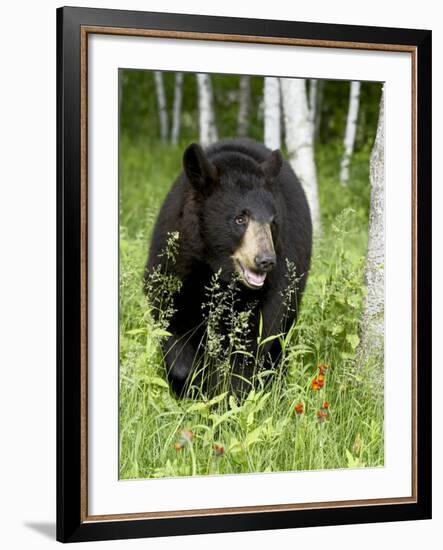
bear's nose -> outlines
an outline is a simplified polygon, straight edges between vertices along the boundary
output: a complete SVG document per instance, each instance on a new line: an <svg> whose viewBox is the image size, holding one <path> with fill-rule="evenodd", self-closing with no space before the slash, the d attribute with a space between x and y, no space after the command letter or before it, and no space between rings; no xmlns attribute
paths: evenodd
<svg viewBox="0 0 443 550"><path fill-rule="evenodd" d="M258 269L265 272L272 270L276 263L276 256L274 252L266 252L259 254L255 257L255 264Z"/></svg>

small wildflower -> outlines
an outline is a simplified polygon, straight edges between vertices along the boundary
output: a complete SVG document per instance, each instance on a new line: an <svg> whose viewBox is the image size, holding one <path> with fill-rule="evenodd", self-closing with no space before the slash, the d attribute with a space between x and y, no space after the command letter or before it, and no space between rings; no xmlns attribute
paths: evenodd
<svg viewBox="0 0 443 550"><path fill-rule="evenodd" d="M181 437L185 442L189 442L192 438L193 436L193 432L191 430L187 429L183 429L179 432Z"/></svg>
<svg viewBox="0 0 443 550"><path fill-rule="evenodd" d="M314 390L318 390L324 387L325 380L324 376L320 375L319 376L313 379L311 383L311 388Z"/></svg>
<svg viewBox="0 0 443 550"><path fill-rule="evenodd" d="M214 455L218 457L223 455L224 453L224 448L223 446L218 444L214 444L213 447Z"/></svg>
<svg viewBox="0 0 443 550"><path fill-rule="evenodd" d="M328 366L330 365L323 364L319 364L317 368L318 368L320 374L324 375L326 370L331 367Z"/></svg>
<svg viewBox="0 0 443 550"><path fill-rule="evenodd" d="M302 414L304 411L304 407L303 403L298 403L294 408L295 412L298 414Z"/></svg>
<svg viewBox="0 0 443 550"><path fill-rule="evenodd" d="M325 381L325 375L320 373L319 375L312 380L311 384L311 388L316 391L324 387Z"/></svg>
<svg viewBox="0 0 443 550"><path fill-rule="evenodd" d="M193 432L191 430L187 429L183 429L179 431L180 438L178 442L176 442L174 446L176 450L180 450L181 449L187 444L190 442L193 436Z"/></svg>
<svg viewBox="0 0 443 550"><path fill-rule="evenodd" d="M328 415L328 414L327 410L322 408L317 413L318 421L321 423L325 421Z"/></svg>
<svg viewBox="0 0 443 550"><path fill-rule="evenodd" d="M325 421L327 418L329 414L328 411L329 407L329 403L328 401L324 401L322 406L317 413L317 417L319 422L321 423Z"/></svg>

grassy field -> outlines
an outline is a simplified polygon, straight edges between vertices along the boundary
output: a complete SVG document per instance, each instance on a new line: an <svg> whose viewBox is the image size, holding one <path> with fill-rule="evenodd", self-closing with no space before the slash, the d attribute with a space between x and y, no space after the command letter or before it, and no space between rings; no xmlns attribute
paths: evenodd
<svg viewBox="0 0 443 550"><path fill-rule="evenodd" d="M317 151L317 159L323 229L322 239L315 243L313 262L299 317L286 351L287 374L270 388L250 393L242 405L222 394L210 400L177 400L169 391L158 343L163 331L153 325L142 289L142 275L153 225L160 205L172 181L180 170L183 147L160 146L123 139L121 144L120 175L120 479L216 474L383 466L384 457L383 422L383 385L381 360L362 365L354 358L358 343L358 323L364 296L363 272L366 249L369 195L368 168L369 150L359 152L354 160L350 185L344 189L338 182L339 149L321 148Z"/></svg>

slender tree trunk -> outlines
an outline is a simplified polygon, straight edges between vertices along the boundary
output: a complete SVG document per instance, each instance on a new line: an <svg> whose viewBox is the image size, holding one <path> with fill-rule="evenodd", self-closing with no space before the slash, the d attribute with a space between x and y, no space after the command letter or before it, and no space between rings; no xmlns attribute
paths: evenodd
<svg viewBox="0 0 443 550"><path fill-rule="evenodd" d="M317 235L321 233L321 225L316 170L314 156L312 122L308 105L306 89L306 81L302 79L284 78L281 82L286 142L290 163L301 183L305 192L310 208L314 232Z"/></svg>
<svg viewBox="0 0 443 550"><path fill-rule="evenodd" d="M173 111L173 118L171 134L171 141L173 145L177 144L179 137L180 133L181 111L183 88L183 73L178 71L175 75L174 100Z"/></svg>
<svg viewBox="0 0 443 550"><path fill-rule="evenodd" d="M239 95L239 105L237 127L237 133L239 137L245 137L248 135L249 125L250 105L251 99L251 91L250 76L240 76Z"/></svg>
<svg viewBox="0 0 443 550"><path fill-rule="evenodd" d="M349 166L354 148L357 126L360 98L360 93L361 83L357 81L352 81L350 85L349 104L344 141L344 153L341 164L340 177L340 181L343 185L347 185L349 178Z"/></svg>
<svg viewBox="0 0 443 550"><path fill-rule="evenodd" d="M384 345L384 91L382 91L377 132L370 160L370 178L371 192L368 237L368 247L365 274L365 279L367 290L360 329L360 344L359 348L364 360L382 354Z"/></svg>
<svg viewBox="0 0 443 550"><path fill-rule="evenodd" d="M318 81L315 79L310 79L309 92L309 108L312 127L314 130L314 123L316 116L317 105L318 85Z"/></svg>
<svg viewBox="0 0 443 550"><path fill-rule="evenodd" d="M161 140L166 143L168 136L168 117L165 92L163 78L163 73L160 71L155 71L154 74L155 83L157 99L159 115L160 131Z"/></svg>
<svg viewBox="0 0 443 550"><path fill-rule="evenodd" d="M218 134L215 119L213 93L211 80L209 74L197 73L198 96L199 118L199 124L200 142L203 147L205 147L218 140Z"/></svg>
<svg viewBox="0 0 443 550"><path fill-rule="evenodd" d="M281 147L281 113L280 90L280 83L278 78L270 77L264 77L264 137L265 145L273 150Z"/></svg>
<svg viewBox="0 0 443 550"><path fill-rule="evenodd" d="M314 144L318 141L320 134L321 117L322 113L322 109L324 90L324 80L318 81L316 99L316 109L314 123Z"/></svg>

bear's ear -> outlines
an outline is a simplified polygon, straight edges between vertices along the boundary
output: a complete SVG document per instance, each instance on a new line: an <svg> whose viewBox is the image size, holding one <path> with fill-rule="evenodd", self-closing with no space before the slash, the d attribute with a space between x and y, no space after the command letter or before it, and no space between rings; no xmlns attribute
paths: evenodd
<svg viewBox="0 0 443 550"><path fill-rule="evenodd" d="M183 164L185 172L190 182L194 187L198 191L206 194L210 191L217 179L217 169L214 164L209 161L200 145L193 143L186 148L183 159Z"/></svg>
<svg viewBox="0 0 443 550"><path fill-rule="evenodd" d="M277 149L272 152L260 165L261 168L265 176L270 179L275 178L280 172L282 167L283 159L281 152Z"/></svg>

